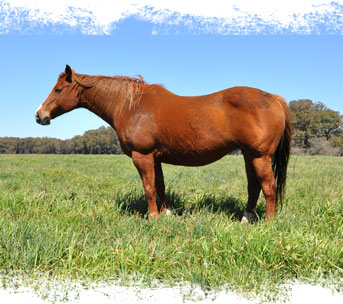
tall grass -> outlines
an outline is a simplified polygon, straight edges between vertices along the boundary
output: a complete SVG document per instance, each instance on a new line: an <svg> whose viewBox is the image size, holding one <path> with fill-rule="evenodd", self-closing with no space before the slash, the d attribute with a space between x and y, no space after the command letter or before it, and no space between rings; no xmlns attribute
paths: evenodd
<svg viewBox="0 0 343 304"><path fill-rule="evenodd" d="M140 279L143 283L160 282L169 283L188 282L201 285L203 289L229 288L247 295L275 289L290 281L331 283L338 289L342 288L343 268L343 159L335 157L292 157L289 167L285 203L283 209L278 211L277 219L267 226L264 221L265 203L262 195L259 201L257 211L261 220L251 225L240 225L239 220L242 215L247 197L244 163L241 156L229 156L207 167L189 168L164 165L168 197L174 207L175 215L171 217L161 216L155 220L148 220L145 215L147 208L140 179L129 158L122 156L92 156L0 155L0 268L3 273L36 277L41 273L62 279L72 278L80 280L120 280L125 283Z"/></svg>

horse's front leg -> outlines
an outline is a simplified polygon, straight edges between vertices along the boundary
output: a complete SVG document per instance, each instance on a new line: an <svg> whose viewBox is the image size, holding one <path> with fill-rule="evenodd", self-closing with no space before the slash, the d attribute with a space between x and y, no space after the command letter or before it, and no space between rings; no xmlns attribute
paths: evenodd
<svg viewBox="0 0 343 304"><path fill-rule="evenodd" d="M155 165L155 161L153 153L145 155L138 152L132 152L132 158L133 162L137 169L141 177L146 197L148 202L149 214L150 218L154 218L158 216L158 211L155 194L156 193L155 178L155 171L154 169Z"/></svg>
<svg viewBox="0 0 343 304"><path fill-rule="evenodd" d="M157 195L161 203L161 207L160 211L165 214L170 215L171 211L167 198L165 194L165 187L163 173L161 165L161 162L157 161L155 161L155 183Z"/></svg>

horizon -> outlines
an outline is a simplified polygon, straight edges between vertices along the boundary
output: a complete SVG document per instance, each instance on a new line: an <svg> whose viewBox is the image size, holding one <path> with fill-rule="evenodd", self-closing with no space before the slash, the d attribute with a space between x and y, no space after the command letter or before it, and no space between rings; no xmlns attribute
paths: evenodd
<svg viewBox="0 0 343 304"><path fill-rule="evenodd" d="M305 99L324 103L328 108L343 113L343 59L343 1L307 0L300 4L293 0L285 7L282 1L273 1L263 0L258 7L254 1L203 1L194 6L194 1L168 1L144 0L115 4L110 1L50 1L48 6L47 1L8 0L0 2L0 58L3 71L0 76L2 113L0 121L0 137L48 137L62 139L69 139L86 131L109 125L87 110L73 111L53 120L49 126L41 126L35 123L34 113L55 84L58 76L68 63L77 73L93 75L120 75L135 76L139 74L149 83L160 83L175 94L190 96L207 94L235 86L251 86L284 97L287 101Z"/></svg>

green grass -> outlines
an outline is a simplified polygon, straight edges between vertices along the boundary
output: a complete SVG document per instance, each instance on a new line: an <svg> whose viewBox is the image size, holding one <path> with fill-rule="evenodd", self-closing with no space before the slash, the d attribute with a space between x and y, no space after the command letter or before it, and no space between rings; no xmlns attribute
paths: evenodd
<svg viewBox="0 0 343 304"><path fill-rule="evenodd" d="M161 216L155 220L148 220L145 215L147 208L140 179L130 159L124 156L92 156L0 155L0 270L6 274L35 277L43 274L54 278L101 281L116 280L127 283L140 279L143 283L162 282L171 284L186 282L199 285L206 289L229 288L247 295L278 289L283 284L293 281L330 283L337 289L341 288L343 276L343 158L331 157L292 157L289 166L286 200L282 209L278 211L277 220L267 227L264 221L265 203L262 195L259 201L257 211L261 220L251 225L240 225L239 220L242 215L247 198L245 170L242 156L229 156L207 167L191 168L163 165L168 196L177 214L171 217Z"/></svg>

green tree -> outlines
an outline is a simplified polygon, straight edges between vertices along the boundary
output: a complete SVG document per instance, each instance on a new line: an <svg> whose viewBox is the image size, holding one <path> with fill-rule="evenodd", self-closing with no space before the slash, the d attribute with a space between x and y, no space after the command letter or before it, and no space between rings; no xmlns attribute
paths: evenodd
<svg viewBox="0 0 343 304"><path fill-rule="evenodd" d="M293 144L307 151L310 148L317 153L321 151L327 154L331 151L335 151L338 149L330 149L338 147L343 134L343 117L339 112L329 109L321 102L314 103L308 99L301 99L299 100L294 100L289 103L290 113L293 129ZM319 147L314 147L316 145Z"/></svg>
<svg viewBox="0 0 343 304"><path fill-rule="evenodd" d="M293 142L298 146L302 148L308 149L310 146L310 139L315 136L314 123L315 118L314 111L314 106L312 101L308 99L302 99L298 100L294 100L289 103L290 113L293 129Z"/></svg>
<svg viewBox="0 0 343 304"><path fill-rule="evenodd" d="M342 135L343 127L343 116L338 112L330 109L320 102L319 102L314 105L315 106L316 134L317 137L325 137L326 141L330 139L332 135L338 136Z"/></svg>

